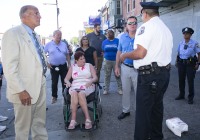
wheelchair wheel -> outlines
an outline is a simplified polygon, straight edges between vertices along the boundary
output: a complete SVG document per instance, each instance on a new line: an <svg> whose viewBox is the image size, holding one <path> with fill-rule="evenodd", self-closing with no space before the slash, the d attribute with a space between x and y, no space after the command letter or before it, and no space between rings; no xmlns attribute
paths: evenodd
<svg viewBox="0 0 200 140"><path fill-rule="evenodd" d="M98 103L96 110L96 119L99 123L99 120L102 115L102 106L99 104Z"/></svg>
<svg viewBox="0 0 200 140"><path fill-rule="evenodd" d="M69 118L71 113L70 112L70 105L68 104L64 105L63 106L63 113L65 125L68 125L69 123Z"/></svg>

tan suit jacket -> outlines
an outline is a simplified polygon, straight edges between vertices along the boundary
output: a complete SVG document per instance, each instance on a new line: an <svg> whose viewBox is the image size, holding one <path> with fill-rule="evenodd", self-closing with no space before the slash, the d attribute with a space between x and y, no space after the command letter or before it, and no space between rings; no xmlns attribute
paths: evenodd
<svg viewBox="0 0 200 140"><path fill-rule="evenodd" d="M31 103L34 104L37 102L40 92L42 84L43 72L43 68L39 56L32 40L25 28L21 25L8 30L4 35L2 41L2 61L4 72L5 77L7 81L7 97L10 102L15 103L22 103L19 99L18 93L23 91L25 90L29 93L32 98ZM45 56L44 52L43 55Z"/></svg>

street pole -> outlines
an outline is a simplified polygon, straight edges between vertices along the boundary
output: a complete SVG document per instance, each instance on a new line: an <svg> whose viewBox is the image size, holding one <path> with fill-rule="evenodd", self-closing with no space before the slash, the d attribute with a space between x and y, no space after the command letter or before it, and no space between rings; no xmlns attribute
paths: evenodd
<svg viewBox="0 0 200 140"><path fill-rule="evenodd" d="M56 5L56 11L57 17L56 15L57 19L57 30L59 30L59 17L58 19L59 14L58 1L59 0L56 0L56 3L55 4L49 3L42 3L45 5Z"/></svg>
<svg viewBox="0 0 200 140"><path fill-rule="evenodd" d="M58 18L59 14L58 1L56 0L56 4L57 16L57 29L59 29L59 19Z"/></svg>

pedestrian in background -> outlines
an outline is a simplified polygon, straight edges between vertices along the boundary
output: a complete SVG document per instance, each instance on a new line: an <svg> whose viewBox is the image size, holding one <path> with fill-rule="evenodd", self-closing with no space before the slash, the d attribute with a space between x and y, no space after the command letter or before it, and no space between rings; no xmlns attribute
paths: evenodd
<svg viewBox="0 0 200 140"><path fill-rule="evenodd" d="M186 27L182 29L184 40L179 43L178 49L178 53L176 61L176 66L178 67L179 81L179 95L174 99L177 100L185 99L185 85L186 75L187 77L188 84L189 88L188 103L189 104L193 104L194 92L194 81L195 75L200 63L200 47L198 42L194 40L191 39L191 37L194 32L194 31L192 28ZM196 55L196 54L198 54L198 59Z"/></svg>
<svg viewBox="0 0 200 140"><path fill-rule="evenodd" d="M110 85L111 74L113 70L114 71L115 71L116 59L117 50L119 42L119 39L115 38L114 36L115 36L113 31L112 30L108 30L107 34L107 38L109 39L104 40L102 44L102 48L104 56L104 74L105 74L104 78L104 82L105 88L103 94L108 94L109 89ZM117 81L118 91L119 94L122 94L122 88L121 77L115 75L116 81Z"/></svg>
<svg viewBox="0 0 200 140"><path fill-rule="evenodd" d="M38 37L34 31L35 27L39 26L41 17L38 8L34 6L30 5L24 5L20 10L19 14L22 24L18 26L12 28L5 32L2 39L2 61L4 73L7 83L7 97L9 102L13 103L14 108L15 120L15 140L29 140L29 132L31 132L32 140L47 140L48 138L47 132L45 127L46 119L46 80L45 75L47 68L45 54L42 46L40 42Z"/></svg>
<svg viewBox="0 0 200 140"><path fill-rule="evenodd" d="M59 30L55 30L53 33L53 40L46 44L44 49L46 54L48 54L48 68L50 69L52 84L52 104L56 103L57 101L58 93L58 83L59 77L60 75L62 86L62 92L64 91L65 87L64 79L67 73L68 67L72 66L71 65L69 52L66 44L62 41L61 42L62 36L62 32ZM68 65L66 64L68 63ZM66 62L67 60L67 63Z"/></svg>
<svg viewBox="0 0 200 140"><path fill-rule="evenodd" d="M1 61L0 62L0 102L1 100L1 91L3 76L3 69ZM8 117L0 115L0 122L2 122L8 119ZM6 126L4 126L0 125L0 132L4 131L6 128Z"/></svg>
<svg viewBox="0 0 200 140"><path fill-rule="evenodd" d="M123 32L122 32L119 34L118 34L116 38L120 39L122 34L127 33L127 23L125 21L123 24Z"/></svg>
<svg viewBox="0 0 200 140"><path fill-rule="evenodd" d="M137 18L133 16L129 16L127 20L127 30L129 31L123 34L122 34L119 40L119 44L116 59L115 72L116 76L121 76L122 86L123 95L122 98L122 112L118 117L119 120L123 119L128 116L130 116L130 108L131 102L130 104L131 95L130 97L131 91L131 87L135 88L134 89L134 97L135 99L137 84L137 78L138 74L136 69L134 68L133 63L134 63L132 59L126 59L121 63L120 59L120 55L123 53L130 52L133 50L133 45L135 37L135 35L137 27ZM134 103L135 105L135 100ZM135 106L134 107L135 109Z"/></svg>
<svg viewBox="0 0 200 140"><path fill-rule="evenodd" d="M89 38L88 40L87 36L83 36L80 41L80 47L76 49L76 53L78 51L80 51L84 53L85 60L86 58L86 63L88 63L92 64L95 68L97 71L98 62L97 53L95 48L94 47L90 47L89 44Z"/></svg>
<svg viewBox="0 0 200 140"><path fill-rule="evenodd" d="M120 54L121 61L124 61L125 58L129 58L134 59L134 66L138 71L138 80L136 102L136 108L135 129L134 140L145 140L149 139L154 140L162 140L163 138L162 128L163 114L163 97L165 93L169 83L170 73L170 66L173 44L173 38L171 33L167 26L163 22L159 17L159 5L154 2L141 2L142 10L141 9L143 23L138 29L136 33L134 45L134 49L131 53Z"/></svg>
<svg viewBox="0 0 200 140"><path fill-rule="evenodd" d="M89 44L90 46L95 48L97 52L97 56L98 60L97 65L98 63L97 67L97 71L98 81L100 80L100 73L102 66L103 59L103 55L101 45L102 47L102 43L106 38L106 36L102 34L101 33L101 29L100 24L95 24L94 27L94 32L87 34L87 36L89 40Z"/></svg>
<svg viewBox="0 0 200 140"><path fill-rule="evenodd" d="M61 40L66 44L69 52L70 58L71 59L72 54L73 56L72 46L68 43L66 39Z"/></svg>

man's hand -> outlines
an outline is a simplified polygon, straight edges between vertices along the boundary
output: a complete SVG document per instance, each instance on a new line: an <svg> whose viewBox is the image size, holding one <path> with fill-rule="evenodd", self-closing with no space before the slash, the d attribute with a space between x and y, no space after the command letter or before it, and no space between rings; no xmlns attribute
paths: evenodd
<svg viewBox="0 0 200 140"><path fill-rule="evenodd" d="M115 74L118 78L120 75L120 68L117 66L115 66Z"/></svg>
<svg viewBox="0 0 200 140"><path fill-rule="evenodd" d="M51 64L47 63L47 66L50 70L52 68Z"/></svg>
<svg viewBox="0 0 200 140"><path fill-rule="evenodd" d="M24 106L27 105L27 106L31 105L31 99L32 99L28 92L26 90L19 93L19 98L21 102Z"/></svg>

